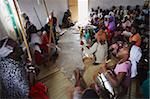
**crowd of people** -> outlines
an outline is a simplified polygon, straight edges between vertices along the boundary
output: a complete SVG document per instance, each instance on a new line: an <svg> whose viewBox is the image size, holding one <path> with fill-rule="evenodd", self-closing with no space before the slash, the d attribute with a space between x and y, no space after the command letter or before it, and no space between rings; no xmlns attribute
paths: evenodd
<svg viewBox="0 0 150 99"><path fill-rule="evenodd" d="M84 27L80 27L80 36L81 40L80 45L82 46L82 50L86 55L93 56L94 58L93 66L100 66L98 74L93 76L95 83L90 86L87 86L78 68L74 72L76 83L74 87L69 89L68 92L70 99L99 99L99 97L103 97L104 99L111 98L119 98L122 96L126 95L130 85L132 84L131 79L137 78L141 87L143 92L145 89L143 88L149 88L147 85L148 81L149 61L149 55L146 53L149 53L149 16L149 8L146 3L143 7L138 5L135 7L127 6L126 9L122 6L116 7L114 6L110 9L102 9L98 6L96 9L92 8L91 11L89 21L91 23ZM33 60L31 63L27 59L25 44L20 45L15 41L10 38L6 38L0 41L0 78L2 89L2 98L28 98L30 89L31 88L29 76L26 72L33 69L38 75L39 70L34 69L31 64L38 65L45 64L45 58L53 56L58 56L57 50L59 49L57 45L58 44L59 36L57 36L57 19L52 12L51 12L47 22L42 28L38 30L34 24L30 20L28 16L24 13L22 17L24 21L24 28L26 32L26 36L29 46ZM67 28L74 25L70 20L71 14L69 10L67 10L64 15L63 22L64 27ZM107 63L112 59L116 59L116 63L113 68L109 68ZM144 92L143 97L147 98L148 96L147 92ZM24 66L28 64L29 66ZM106 87L111 86L108 88Z"/></svg>
<svg viewBox="0 0 150 99"><path fill-rule="evenodd" d="M100 96L103 96L104 99L107 98L119 98L127 94L127 92L132 82L130 81L133 79L137 79L136 83L136 89L137 93L136 94L140 91L138 86L141 86L144 81L148 80L148 75L149 67L148 69L149 63L148 65L149 61L148 55L145 54L150 52L148 52L149 46L149 33L148 35L149 29L149 11L148 4L144 4L144 6L141 6L137 5L134 7L128 6L125 8L122 6L116 7L114 6L110 9L100 9L100 7L95 8L97 9L92 8L90 13L89 24L83 27L79 27L80 31L80 36L81 40L80 44L82 47L81 49L86 56L93 56L94 60L93 65L100 66L99 73L96 77L94 77L95 82L92 86L88 86L85 88L83 88L82 84L79 83L84 82L80 80L82 79L83 80L79 70L77 68L75 75L76 81L78 85L76 84L74 89L68 91L73 94L69 95L76 98L72 98L74 99L84 99L88 98L99 99ZM110 59L116 59L116 63L113 68L109 68L107 64L108 60L112 60ZM104 85L104 86L106 90L104 94L102 91L102 89L96 81L97 78L98 82ZM145 93L143 97L147 98L149 94L145 95ZM141 84L137 83L140 79L140 83ZM111 88L109 86L108 90L107 88L110 84ZM141 74L141 71L145 71L143 72ZM144 77L146 79L141 79ZM107 83L106 85L104 84ZM89 93L88 95L86 94ZM87 98L82 98L85 97Z"/></svg>

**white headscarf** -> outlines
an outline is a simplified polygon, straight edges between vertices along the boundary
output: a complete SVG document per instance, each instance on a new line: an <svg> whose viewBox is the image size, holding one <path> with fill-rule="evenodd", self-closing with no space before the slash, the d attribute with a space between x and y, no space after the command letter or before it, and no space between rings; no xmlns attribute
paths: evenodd
<svg viewBox="0 0 150 99"><path fill-rule="evenodd" d="M112 12L109 12L109 16L114 16L115 15L114 12L110 11Z"/></svg>
<svg viewBox="0 0 150 99"><path fill-rule="evenodd" d="M101 20L103 17L102 13L98 13L98 16Z"/></svg>
<svg viewBox="0 0 150 99"><path fill-rule="evenodd" d="M110 15L105 15L104 18L110 18Z"/></svg>

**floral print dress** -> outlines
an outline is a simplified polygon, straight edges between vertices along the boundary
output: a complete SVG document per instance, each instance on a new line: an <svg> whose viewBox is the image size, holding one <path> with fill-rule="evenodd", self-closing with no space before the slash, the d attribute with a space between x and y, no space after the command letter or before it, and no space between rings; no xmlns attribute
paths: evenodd
<svg viewBox="0 0 150 99"><path fill-rule="evenodd" d="M24 99L28 98L29 89L29 85L27 75L27 73L24 65L23 65L17 61L14 60L10 58L2 58L0 61L0 76L1 92L1 98L8 99Z"/></svg>

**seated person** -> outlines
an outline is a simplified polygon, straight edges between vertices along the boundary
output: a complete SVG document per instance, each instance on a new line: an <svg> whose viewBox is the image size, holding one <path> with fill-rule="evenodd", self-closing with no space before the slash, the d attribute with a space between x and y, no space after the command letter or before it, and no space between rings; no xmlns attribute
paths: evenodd
<svg viewBox="0 0 150 99"><path fill-rule="evenodd" d="M128 44L127 43L120 40L118 40L112 44L109 48L110 54L111 52L113 56L114 54L115 58L117 54L120 50L121 49L124 47L128 47Z"/></svg>
<svg viewBox="0 0 150 99"><path fill-rule="evenodd" d="M98 26L99 22L99 20L98 13L95 13L92 18L91 23L92 25L97 26Z"/></svg>
<svg viewBox="0 0 150 99"><path fill-rule="evenodd" d="M89 31L90 33L89 29L85 29L84 38L87 42L88 44L88 40L91 38L90 35Z"/></svg>
<svg viewBox="0 0 150 99"><path fill-rule="evenodd" d="M121 36L123 29L121 26L119 26L116 28L116 32L115 30L114 35L111 42L115 42L119 40L119 41L123 41L124 39L122 38L124 38L122 34Z"/></svg>
<svg viewBox="0 0 150 99"><path fill-rule="evenodd" d="M109 14L111 17L112 15L115 21L115 15L113 11L110 11Z"/></svg>
<svg viewBox="0 0 150 99"><path fill-rule="evenodd" d="M117 43L113 43L109 48L109 52L110 50L111 52L115 57L119 51L119 45L122 45L118 43L120 42L115 42Z"/></svg>
<svg viewBox="0 0 150 99"><path fill-rule="evenodd" d="M62 27L66 28L70 28L69 27L74 25L71 20L71 13L69 9L64 13L64 15L62 21Z"/></svg>
<svg viewBox="0 0 150 99"><path fill-rule="evenodd" d="M99 41L106 41L107 39L106 40L106 35L105 28L103 28L99 30L95 36Z"/></svg>
<svg viewBox="0 0 150 99"><path fill-rule="evenodd" d="M93 16L95 12L93 7L92 9L91 7L90 15Z"/></svg>
<svg viewBox="0 0 150 99"><path fill-rule="evenodd" d="M132 34L129 38L129 42L132 44L137 46L140 47L141 43L141 37L138 31L138 28L136 26L132 26L131 28L131 32Z"/></svg>
<svg viewBox="0 0 150 99"><path fill-rule="evenodd" d="M121 6L120 4L119 8L116 13L117 14L117 18L118 20L122 20L123 19L124 11L122 4Z"/></svg>
<svg viewBox="0 0 150 99"><path fill-rule="evenodd" d="M112 36L113 38L114 32L116 29L115 21L113 16L110 16L107 28L108 36L108 40L111 40Z"/></svg>
<svg viewBox="0 0 150 99"><path fill-rule="evenodd" d="M88 49L84 44L85 43L82 43L84 51L86 51L84 52L90 55L93 54L95 55L95 62L92 64L97 65L103 62L107 57L107 49L108 45L107 47L106 35L101 29L95 37L97 41Z"/></svg>
<svg viewBox="0 0 150 99"><path fill-rule="evenodd" d="M94 21L92 25L97 26L99 25L99 18L97 16L94 20Z"/></svg>
<svg viewBox="0 0 150 99"><path fill-rule="evenodd" d="M46 31L42 31L41 40L42 40L42 44L40 46L41 50L42 48L43 53L46 53L44 54L48 53L48 49L49 41L48 35Z"/></svg>
<svg viewBox="0 0 150 99"><path fill-rule="evenodd" d="M22 15L24 26L25 29L27 30L32 24L30 21L29 17L25 14L27 13L23 13Z"/></svg>
<svg viewBox="0 0 150 99"><path fill-rule="evenodd" d="M76 69L74 72L76 83L75 81L75 86L71 87L68 87L67 91L68 95L68 99L99 99L98 93L96 92L94 87L96 87L91 85L90 87L87 87L80 73L79 69Z"/></svg>
<svg viewBox="0 0 150 99"><path fill-rule="evenodd" d="M105 15L104 18L104 24L106 28L108 25L110 16L109 15Z"/></svg>
<svg viewBox="0 0 150 99"><path fill-rule="evenodd" d="M47 59L46 60L47 56L46 58L45 55L51 57L54 55L58 56L57 55L56 45L55 44L52 45L55 45L56 46L51 46L52 44L52 43L50 44L49 45L49 40L48 35L45 30L43 33L32 33L31 35L31 39L30 46L34 55L35 63L38 65L43 64ZM51 50L51 52L49 52L49 47Z"/></svg>
<svg viewBox="0 0 150 99"><path fill-rule="evenodd" d="M31 23L29 17L25 14L27 13L23 13L22 15L24 23L24 27L26 31L27 36L27 40L30 42L32 38L31 37L32 32L33 33L37 33L38 31L35 25Z"/></svg>
<svg viewBox="0 0 150 99"><path fill-rule="evenodd" d="M99 14L99 22L98 27L99 29L103 27L104 25L104 21L102 13L100 16Z"/></svg>
<svg viewBox="0 0 150 99"><path fill-rule="evenodd" d="M23 52L19 46L16 41L15 41L10 38L8 38L1 41L0 42L0 59L1 57L0 66L0 82L2 89L1 91L2 93L0 97L0 98L5 99L15 99L22 98L26 99L28 98L29 90L29 83L26 70L24 64L22 64L21 56L23 53Z"/></svg>
<svg viewBox="0 0 150 99"><path fill-rule="evenodd" d="M78 27L80 32L80 38L81 40L84 34L84 30L83 27Z"/></svg>
<svg viewBox="0 0 150 99"><path fill-rule="evenodd" d="M131 11L131 6L129 5L127 5L126 9L124 11L124 15L130 14L129 13L130 9Z"/></svg>
<svg viewBox="0 0 150 99"><path fill-rule="evenodd" d="M37 28L35 27L34 27L31 29L32 33L31 31L30 36L31 40L30 38L30 44L35 44L36 43L41 44L42 43L40 35L41 35L41 32L37 32Z"/></svg>
<svg viewBox="0 0 150 99"><path fill-rule="evenodd" d="M127 25L129 27L131 27L131 21L130 23L129 16L127 15L125 15L123 20L122 21L122 25L123 29L126 29Z"/></svg>
<svg viewBox="0 0 150 99"><path fill-rule="evenodd" d="M130 29L131 31L130 27L127 26L121 35L123 35L128 38L133 34L131 32Z"/></svg>
<svg viewBox="0 0 150 99"><path fill-rule="evenodd" d="M128 49L124 48L122 48L118 53L117 55L116 55L119 60L116 66L113 71L115 73L113 73L107 68L107 64L106 63L104 64L103 65L100 69L99 73L103 73L106 78L110 84L115 90L116 93L115 93L117 97L123 96L123 95L127 94L127 91L131 81L130 77L131 75L131 63L128 59L129 57L129 53ZM115 75L112 75L113 74Z"/></svg>

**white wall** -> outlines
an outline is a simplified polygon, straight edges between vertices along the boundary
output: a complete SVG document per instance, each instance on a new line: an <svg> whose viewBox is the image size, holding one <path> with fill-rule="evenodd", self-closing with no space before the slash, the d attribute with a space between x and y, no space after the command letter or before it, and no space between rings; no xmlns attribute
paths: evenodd
<svg viewBox="0 0 150 99"><path fill-rule="evenodd" d="M35 7L36 10L42 23L43 26L46 22L47 15L46 12L44 5L43 0L18 0L18 1L21 11L27 13L29 17L31 22L33 23L39 28L41 27L34 11L33 7ZM61 24L62 19L65 11L67 10L68 6L67 0L45 0L47 4L48 9L49 11L53 10L54 11L54 15L57 16L59 24ZM39 4L36 2L38 1L42 2Z"/></svg>
<svg viewBox="0 0 150 99"><path fill-rule="evenodd" d="M8 36L7 33L4 28L0 20L0 39L1 41L4 37Z"/></svg>
<svg viewBox="0 0 150 99"><path fill-rule="evenodd" d="M134 6L138 4L139 5L143 5L144 4L144 0L89 0L89 9L94 8L98 8L96 7L100 6L100 8L104 9L108 9L112 7L113 5L118 6L120 6L121 5L126 7L128 5Z"/></svg>

